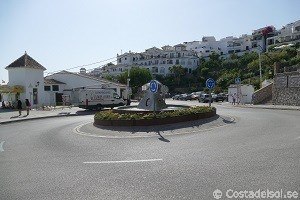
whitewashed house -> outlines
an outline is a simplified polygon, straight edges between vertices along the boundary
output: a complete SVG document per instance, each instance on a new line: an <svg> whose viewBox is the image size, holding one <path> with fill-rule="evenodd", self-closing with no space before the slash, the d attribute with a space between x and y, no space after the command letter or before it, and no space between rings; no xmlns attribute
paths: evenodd
<svg viewBox="0 0 300 200"><path fill-rule="evenodd" d="M11 91L5 95L2 99L14 102L18 97L22 100L29 99L32 105L40 106L45 102L44 79L43 73L47 69L32 58L25 52L25 54L16 60L5 68L8 72L9 81L7 85L12 88L19 86L20 90L18 91Z"/></svg>
<svg viewBox="0 0 300 200"><path fill-rule="evenodd" d="M57 83L57 90L62 92L59 94L57 94L57 98L62 98L60 97L64 94L71 95L73 90L78 88L90 86L97 86L101 85L107 88L111 88L115 90L118 95L124 98L126 97L127 99L126 89L126 85L121 84L105 80L106 79L98 78L94 77L87 74L81 73L77 73L65 71L62 71L45 77L45 81L47 82L50 80L55 80ZM71 99L73 99L72 96Z"/></svg>
<svg viewBox="0 0 300 200"><path fill-rule="evenodd" d="M8 73L9 81L7 85L0 85L0 91L2 100L12 102L10 103L15 103L17 99L21 99L24 102L26 98L30 101L33 107L47 106L49 105L53 106L62 104L63 95L71 95L73 90L77 88L91 86L101 86L114 89L120 96L126 96L126 86L124 85L112 82L99 78L100 79L87 75L82 68L80 73L76 73L65 71L63 71L44 77L44 71L47 69L44 67L25 52L25 54L6 67Z"/></svg>

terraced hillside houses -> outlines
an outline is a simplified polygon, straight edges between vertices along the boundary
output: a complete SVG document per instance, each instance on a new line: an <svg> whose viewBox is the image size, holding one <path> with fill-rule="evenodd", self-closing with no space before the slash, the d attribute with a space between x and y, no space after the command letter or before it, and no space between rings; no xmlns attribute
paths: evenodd
<svg viewBox="0 0 300 200"><path fill-rule="evenodd" d="M91 75L104 77L107 75L116 76L135 66L148 69L153 75L161 75L165 76L171 74L170 67L176 65L180 65L188 70L186 71L190 73L199 66L199 59L203 58L207 60L212 53L217 53L224 59L228 58L233 54L240 56L249 52L255 52L260 53L268 51L271 48L280 48L287 45L293 45L300 42L300 20L290 23L278 30L273 26L266 26L252 31L252 34L244 34L238 37L230 36L218 40L213 36L204 36L201 41L195 41L185 42L172 46L167 45L160 48L154 47L147 49L143 52L138 53L130 51L122 54L117 54L117 59L116 64L113 64L102 67L98 67L91 71Z"/></svg>
<svg viewBox="0 0 300 200"><path fill-rule="evenodd" d="M171 73L170 68L175 65L180 65L185 68L186 68L188 73L190 73L199 66L199 58L196 52L191 50L187 50L185 45L180 44L173 46L164 46L161 48L154 47L144 50L146 51L141 53L129 52L125 53L121 55L117 55L117 64L115 65L107 66L102 68L102 74L104 75L108 74L114 76L118 75L131 68L132 67L136 66L147 69L151 72L152 75L160 75L165 76Z"/></svg>

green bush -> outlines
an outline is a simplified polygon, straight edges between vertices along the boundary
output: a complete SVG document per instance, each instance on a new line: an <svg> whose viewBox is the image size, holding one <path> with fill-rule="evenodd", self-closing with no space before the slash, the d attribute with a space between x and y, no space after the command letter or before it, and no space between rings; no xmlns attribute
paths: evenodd
<svg viewBox="0 0 300 200"><path fill-rule="evenodd" d="M106 111L102 111L95 114L94 118L96 119L103 120L131 120L152 119L162 119L166 118L182 116L189 115L205 113L212 111L216 109L214 107L200 106L196 106L198 107L194 107L172 111L167 111L156 113L136 113L130 114L132 113L123 114L115 113L111 110Z"/></svg>

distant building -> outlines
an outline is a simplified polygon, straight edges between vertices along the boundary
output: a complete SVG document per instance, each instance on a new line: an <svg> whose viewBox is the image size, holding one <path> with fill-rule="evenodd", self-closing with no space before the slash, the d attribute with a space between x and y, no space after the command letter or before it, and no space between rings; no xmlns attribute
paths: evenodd
<svg viewBox="0 0 300 200"><path fill-rule="evenodd" d="M252 51L256 51L256 52L260 51L261 52L265 52L267 48L267 44L266 42L268 38L272 37L276 34L276 30L274 26L267 26L253 31L252 34L251 43L252 41Z"/></svg>
<svg viewBox="0 0 300 200"><path fill-rule="evenodd" d="M279 47L282 45L286 45L291 44L300 43L300 20L299 20L292 23L290 23L286 25L275 33L276 34L272 37L267 38L266 43L267 47L267 51L269 47L273 45L277 47Z"/></svg>
<svg viewBox="0 0 300 200"><path fill-rule="evenodd" d="M179 44L174 46L163 46L161 49L156 47L150 48L145 50L145 52L139 53L135 53L130 51L125 53L121 55L117 55L117 64L104 67L102 70L103 74L107 74L115 76L124 72L132 67L136 66L142 68L148 69L152 75L161 75L165 76L171 73L170 68L175 65L180 65L184 68L186 68L188 73L192 73L192 71L196 69L199 65L199 59L196 52L186 49L186 45Z"/></svg>
<svg viewBox="0 0 300 200"><path fill-rule="evenodd" d="M197 52L198 56L203 58L208 59L211 54L214 53L221 55L221 57L226 58L230 56L230 55L234 53L240 55L244 54L245 52L249 52L251 49L252 44L251 43L251 36L247 35L241 35L243 36L237 38L232 36L224 38L223 38L218 41L213 36L209 36L203 37L201 41L184 42L183 44L186 45L187 49L190 50Z"/></svg>

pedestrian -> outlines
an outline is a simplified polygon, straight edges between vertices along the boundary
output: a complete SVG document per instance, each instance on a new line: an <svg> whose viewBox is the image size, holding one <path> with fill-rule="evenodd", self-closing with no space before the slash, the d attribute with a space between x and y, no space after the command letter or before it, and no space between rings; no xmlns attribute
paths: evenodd
<svg viewBox="0 0 300 200"><path fill-rule="evenodd" d="M21 116L22 110L22 103L20 99L17 101L17 108L19 112L19 116Z"/></svg>
<svg viewBox="0 0 300 200"><path fill-rule="evenodd" d="M29 111L31 107L31 105L28 99L25 99L26 109L27 113L27 117L29 115Z"/></svg>
<svg viewBox="0 0 300 200"><path fill-rule="evenodd" d="M232 97L233 101L232 104L235 105L236 101L236 93L234 93L234 95Z"/></svg>

